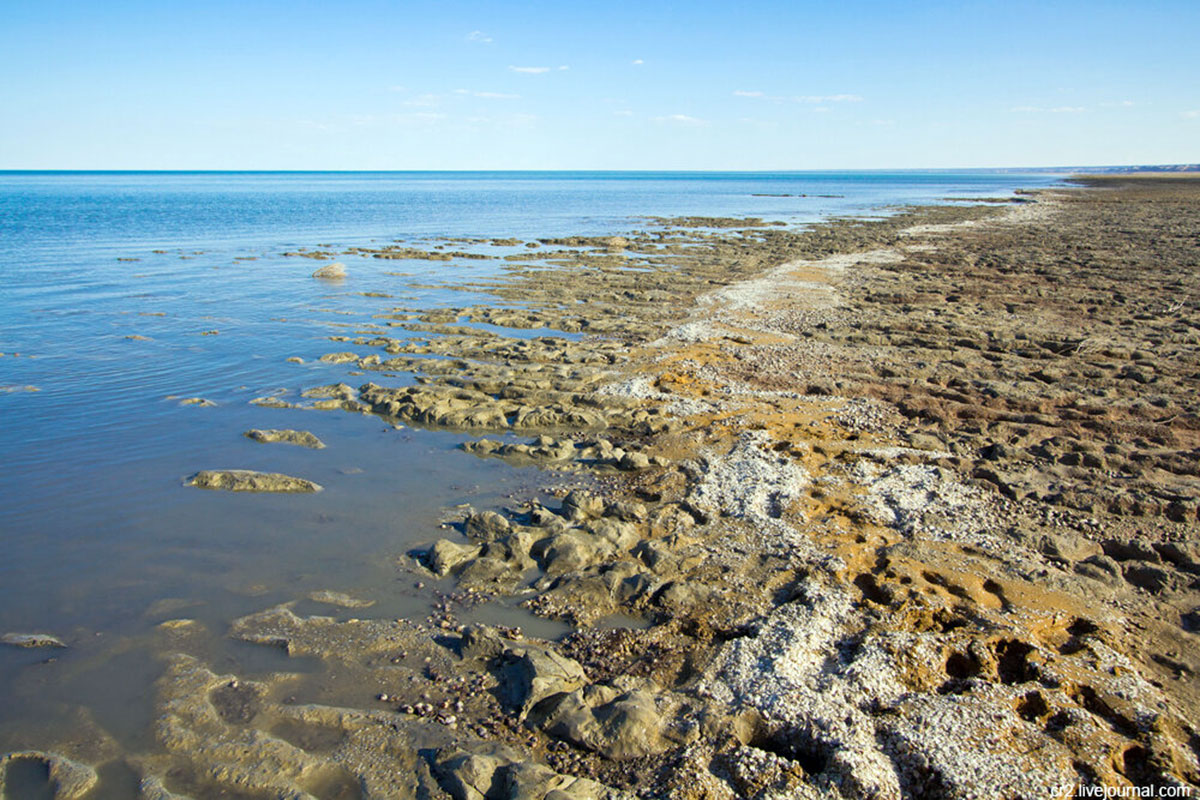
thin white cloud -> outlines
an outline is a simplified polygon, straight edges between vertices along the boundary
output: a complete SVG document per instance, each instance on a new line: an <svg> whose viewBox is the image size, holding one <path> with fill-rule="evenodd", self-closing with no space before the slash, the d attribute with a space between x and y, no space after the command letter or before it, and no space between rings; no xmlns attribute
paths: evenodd
<svg viewBox="0 0 1200 800"><path fill-rule="evenodd" d="M1134 107L1136 103L1130 100L1124 100L1122 101L1109 101L1100 103L1100 107L1111 108L1123 108Z"/></svg>
<svg viewBox="0 0 1200 800"><path fill-rule="evenodd" d="M474 30L468 34L466 38L468 41L480 43L492 43L494 38L480 30Z"/></svg>
<svg viewBox="0 0 1200 800"><path fill-rule="evenodd" d="M1017 106L1010 109L1010 113L1036 113L1043 110L1034 106L1025 106Z"/></svg>
<svg viewBox="0 0 1200 800"><path fill-rule="evenodd" d="M750 98L761 98L765 96L764 92L758 91L735 90L733 93L734 96Z"/></svg>
<svg viewBox="0 0 1200 800"><path fill-rule="evenodd" d="M624 109L620 110L613 111L613 116L628 117L632 117L634 112L628 109Z"/></svg>
<svg viewBox="0 0 1200 800"><path fill-rule="evenodd" d="M1182 112L1181 117L1188 119L1200 119L1200 109L1195 110L1191 110L1184 112Z"/></svg>
<svg viewBox="0 0 1200 800"><path fill-rule="evenodd" d="M1087 108L1075 106L1057 106L1059 107L1050 108L1049 113L1083 113Z"/></svg>
<svg viewBox="0 0 1200 800"><path fill-rule="evenodd" d="M633 66L634 65L642 65L645 63L644 60L639 58L632 61Z"/></svg>
<svg viewBox="0 0 1200 800"><path fill-rule="evenodd" d="M698 118L683 114L672 114L663 116L655 117L654 121L660 123L667 123L692 127L704 127L709 125L708 121Z"/></svg>
<svg viewBox="0 0 1200 800"><path fill-rule="evenodd" d="M570 69L571 68L567 65L560 65L557 69L560 71L565 71Z"/></svg>
<svg viewBox="0 0 1200 800"><path fill-rule="evenodd" d="M551 71L551 67L537 66L514 66L510 65L508 69L516 73L527 74L543 74Z"/></svg>

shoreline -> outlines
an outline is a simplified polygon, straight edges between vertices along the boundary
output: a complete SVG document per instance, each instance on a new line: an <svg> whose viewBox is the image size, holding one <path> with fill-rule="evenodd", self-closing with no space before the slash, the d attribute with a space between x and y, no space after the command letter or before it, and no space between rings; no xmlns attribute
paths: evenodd
<svg viewBox="0 0 1200 800"><path fill-rule="evenodd" d="M374 413L404 424L447 426L480 435L468 451L580 473L600 490L452 519L460 535L437 542L406 564L412 575L453 575L461 587L427 623L301 617L283 606L235 621L231 636L334 662L358 706L295 702L295 678L249 681L215 673L187 652L187 620L163 628L165 651L177 649L159 686L158 753L134 758L147 798L215 788L338 796L544 797L553 789L575 797L761 797L1046 796L1057 786L1092 780L1107 785L1196 785L1198 778L1194 636L1187 628L1197 558L1195 505L1154 495L1162 471L1186 499L1191 408L1186 369L1169 374L1117 341L1091 351L1054 302L1073 293L1099 292L1127 239L1169 224L1146 198L1116 199L1113 211L1087 191L1043 193L1004 216L989 208L920 208L880 220L832 220L797 234L735 220L679 221L626 237L545 240L563 253L555 270L514 263L507 277L485 286L500 302L448 312L391 312L390 322L431 333L425 341L391 339L378 330L344 338L359 352L331 354L384 376L416 371L422 380L408 387L330 385L305 393L317 407ZM559 645L527 640L515 631L461 623L458 616L485 597L529 590L535 612L586 624ZM1080 252L1078 221L1095 218L1118 256L1087 252L1101 271L1046 298L1058 253L1029 250L1039 230L1055 229ZM1108 454L1072 446L1103 435L1118 447L1145 438L1129 391L1157 382L1171 440ZM1095 366L1071 362L1081 351L1123 363L1118 391L1096 415L1077 401ZM579 332L586 338L509 339L458 325L459 320ZM1195 299L1182 307L1175 363L1193 364ZM79 751L45 759L49 769L84 776L94 758ZM1147 214L1132 231L1112 232L1112 217L1132 209ZM997 279L1021 283L1006 304L991 299ZM586 627L612 617L640 621L648 627ZM1128 491L1109 497L1110 472L1127 475ZM1024 249L1037 264L1032 273L1005 257ZM1149 304L1166 288L1155 283L1134 298ZM1164 534L1151 539L1140 529L1147 518Z"/></svg>

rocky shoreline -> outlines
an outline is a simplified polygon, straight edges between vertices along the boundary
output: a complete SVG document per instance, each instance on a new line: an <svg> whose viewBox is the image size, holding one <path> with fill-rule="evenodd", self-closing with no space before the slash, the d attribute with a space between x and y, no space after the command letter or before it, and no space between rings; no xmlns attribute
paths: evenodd
<svg viewBox="0 0 1200 800"><path fill-rule="evenodd" d="M559 471L563 489L507 507L448 514L447 534L397 561L413 582L451 576L457 587L425 622L300 615L285 605L234 621L229 636L324 665L315 676L292 671L257 680L221 673L194 653L198 623L178 618L160 626L166 671L157 688L155 751L123 755L103 732L81 723L76 742L4 757L44 764L61 797L85 797L99 782L95 767L121 757L140 776L142 797L762 798L1055 797L1072 785L1200 787L1200 538L1199 291L1200 180L1098 178L1085 189L1023 195L1021 204L909 209L879 220L835 220L799 233L751 219L668 219L623 237L543 239L507 256L501 279L462 287L495 295L495 304L428 311L396 308L346 334L326 358L365 379L256 400L262 406L371 413L394 423L467 431L466 453ZM539 615L570 621L575 631L558 643L528 639L519 630L462 621L471 609L496 597L515 598ZM231 470L197 479L206 488L255 490L265 476ZM438 258L443 251L354 250L359 257ZM313 491L296 477L265 475L291 490Z"/></svg>

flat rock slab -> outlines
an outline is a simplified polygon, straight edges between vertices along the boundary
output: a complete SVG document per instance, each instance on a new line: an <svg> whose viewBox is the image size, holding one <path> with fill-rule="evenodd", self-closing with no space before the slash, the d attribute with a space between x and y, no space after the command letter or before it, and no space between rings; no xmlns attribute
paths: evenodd
<svg viewBox="0 0 1200 800"><path fill-rule="evenodd" d="M375 604L375 600L363 600L344 593L326 590L312 592L308 595L309 599L315 602L347 608L367 608Z"/></svg>
<svg viewBox="0 0 1200 800"><path fill-rule="evenodd" d="M312 481L279 473L267 473L248 470L203 470L187 479L187 484L198 488L239 492L311 493L320 491L324 488Z"/></svg>
<svg viewBox="0 0 1200 800"><path fill-rule="evenodd" d="M49 634L33 633L7 633L0 636L0 643L12 646L27 648L64 648L68 646L58 638Z"/></svg>
<svg viewBox="0 0 1200 800"><path fill-rule="evenodd" d="M245 432L244 436L260 443L280 443L291 444L316 449L324 448L325 444L315 435L307 431L299 431L287 429L252 429Z"/></svg>

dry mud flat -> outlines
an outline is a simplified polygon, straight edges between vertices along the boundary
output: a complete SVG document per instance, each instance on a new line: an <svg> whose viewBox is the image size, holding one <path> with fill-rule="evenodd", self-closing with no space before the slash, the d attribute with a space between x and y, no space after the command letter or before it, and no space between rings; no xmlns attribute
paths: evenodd
<svg viewBox="0 0 1200 800"><path fill-rule="evenodd" d="M397 308L348 333L326 359L373 378L259 400L262 405L372 413L397 423L449 427L471 434L464 451L559 470L590 484L551 501L457 515L451 534L401 559L414 580L453 575L459 589L425 622L301 615L287 605L235 620L227 635L326 665L318 679L288 672L251 680L206 665L197 622L164 622L154 752L126 755L84 719L76 739L7 757L41 765L65 797L85 797L104 762L122 758L141 777L143 797L763 798L1054 797L1075 786L1200 787L1198 428L1195 391L1200 375L1200 181L1124 179L1084 191L1045 193L1013 208L920 209L877 221L837 221L800 233L732 220L670 220L623 238L531 241L489 290L496 304L425 312ZM463 611L497 594L520 598L537 613L573 621L578 629L559 643L529 640L516 630L461 623ZM505 336L503 328L546 329L544 337ZM379 257L418 257L393 247Z"/></svg>

